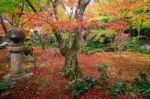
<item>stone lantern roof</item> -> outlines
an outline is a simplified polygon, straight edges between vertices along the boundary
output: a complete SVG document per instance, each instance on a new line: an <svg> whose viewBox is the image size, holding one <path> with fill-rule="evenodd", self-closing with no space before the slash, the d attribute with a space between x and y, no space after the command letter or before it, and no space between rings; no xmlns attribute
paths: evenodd
<svg viewBox="0 0 150 99"><path fill-rule="evenodd" d="M25 36L23 32L19 29L11 29L11 31L10 29L6 35L7 38L9 39L13 39L13 38L22 40L23 38L24 40Z"/></svg>

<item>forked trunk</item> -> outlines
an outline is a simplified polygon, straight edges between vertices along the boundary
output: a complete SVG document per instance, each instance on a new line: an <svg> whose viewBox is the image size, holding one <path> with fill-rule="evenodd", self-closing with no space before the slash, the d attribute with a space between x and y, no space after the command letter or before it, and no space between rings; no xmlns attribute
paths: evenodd
<svg viewBox="0 0 150 99"><path fill-rule="evenodd" d="M64 43L64 41L60 33L58 31L57 33L57 28L53 30L55 34L55 35L60 47L60 51L62 55L63 56L65 57L65 61L63 73L64 77L65 77L70 80L72 80L76 77L81 77L82 75L81 70L78 63L77 54L79 49L83 42L82 43L82 38L83 26L81 26L78 30L77 28L77 33L75 35L73 43L71 41L71 48L69 45L70 42L66 41ZM78 21L82 22L83 20L83 16L85 9L90 2L92 0L78 0L78 4L76 8L74 17L76 21ZM59 20L57 8L58 2L58 0L54 0L54 1L51 0L52 6L53 4L55 19L58 20Z"/></svg>

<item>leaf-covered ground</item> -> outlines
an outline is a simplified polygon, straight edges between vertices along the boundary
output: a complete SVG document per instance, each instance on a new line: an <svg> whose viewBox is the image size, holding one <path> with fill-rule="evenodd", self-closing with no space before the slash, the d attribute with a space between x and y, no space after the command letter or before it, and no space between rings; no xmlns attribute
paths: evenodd
<svg viewBox="0 0 150 99"><path fill-rule="evenodd" d="M8 52L6 49L2 49L4 50L0 50L0 81L2 81L3 76L7 74L10 70L9 67L10 69L10 60L6 57Z"/></svg>
<svg viewBox="0 0 150 99"><path fill-rule="evenodd" d="M42 53L40 48L34 48L34 54L36 58L36 65L33 65L33 63L29 62L28 63L29 59L25 59L23 66L27 72L32 72L35 74L31 77L26 79L21 80L14 88L10 90L11 92L11 99L72 99L72 95L71 92L65 90L65 87L67 83L67 81L62 75L62 71L63 67L64 59L63 57L55 56L54 58L54 51L51 49L47 49L47 52ZM79 53L78 57L83 73L83 77L87 76L88 75L92 76L96 79L99 80L99 74L96 70L96 65L99 64L108 64L109 66L108 72L111 79L111 81L113 81L118 78L117 77L118 70L122 70L122 79L128 80L132 80L134 76L140 69L145 68L148 72L149 76L150 74L150 55L141 54L137 53L129 52L123 52L121 56L121 57L117 54L113 52L107 52L103 53L97 53L89 55L86 55ZM95 88L91 88L86 92L82 94L80 98L83 99L109 99L111 98L105 96L105 90L99 90ZM9 62L10 62L5 56L7 52L7 50L1 50L0 53L0 79L2 80L3 75L7 74L9 71L10 66ZM120 99L126 99L128 98L124 96L120 96Z"/></svg>

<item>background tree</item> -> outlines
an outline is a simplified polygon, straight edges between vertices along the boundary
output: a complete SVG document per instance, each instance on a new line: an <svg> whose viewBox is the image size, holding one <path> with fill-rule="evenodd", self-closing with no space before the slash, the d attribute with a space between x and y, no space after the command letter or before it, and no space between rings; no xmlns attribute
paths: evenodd
<svg viewBox="0 0 150 99"><path fill-rule="evenodd" d="M3 29L6 33L8 29L9 30L11 28L21 28L21 25L24 23L22 18L20 17L24 14L23 13L27 7L28 6L35 12L37 12L35 8L34 10L34 8L30 1L28 0L1 0L0 3L0 14L1 24L3 28Z"/></svg>
<svg viewBox="0 0 150 99"><path fill-rule="evenodd" d="M128 35L124 35L126 29L127 30L130 26L129 24L131 19L134 18L135 18L135 16L132 11L141 7L145 7L144 6L147 2L148 1L140 0L112 0L114 1L108 0L98 0L98 2L100 6L100 15L108 17L109 21L107 25L107 28L114 30L115 30L115 46L116 50L118 49L120 53L123 48L122 47L122 42L127 39L123 39L126 38L128 38ZM142 24L141 24L140 25L139 27L141 27ZM144 23L142 21L141 21L141 23Z"/></svg>
<svg viewBox="0 0 150 99"><path fill-rule="evenodd" d="M7 32L7 30L8 26L7 28L6 24L5 20L6 22L6 18L5 14L9 14L10 16L14 15L15 11L19 6L19 4L23 2L23 0L16 0L18 1L12 0L1 0L0 3L0 18L1 24L5 33ZM7 21L12 24L10 25L14 25L13 24L13 17L11 21ZM17 12L15 13L20 13L18 12Z"/></svg>
<svg viewBox="0 0 150 99"><path fill-rule="evenodd" d="M131 17L130 21L131 25L132 28L136 28L138 33L138 39L140 37L141 29L144 28L148 28L150 24L150 20L149 15L150 11L148 10L150 10L149 5L150 5L148 1L149 0L138 0L136 3L135 1L134 8L132 11Z"/></svg>

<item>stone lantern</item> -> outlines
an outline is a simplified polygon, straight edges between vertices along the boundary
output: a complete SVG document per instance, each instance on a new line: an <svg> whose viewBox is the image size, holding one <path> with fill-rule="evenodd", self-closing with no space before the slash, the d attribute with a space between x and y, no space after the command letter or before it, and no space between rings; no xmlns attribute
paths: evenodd
<svg viewBox="0 0 150 99"><path fill-rule="evenodd" d="M11 44L8 50L9 50L11 61L11 73L5 76L4 79L17 80L18 80L24 76L25 74L21 66L22 64L23 59L23 55L22 54L24 50L23 41L25 38L25 36L23 32L19 29L12 29L6 34L6 38L8 38L10 40Z"/></svg>

